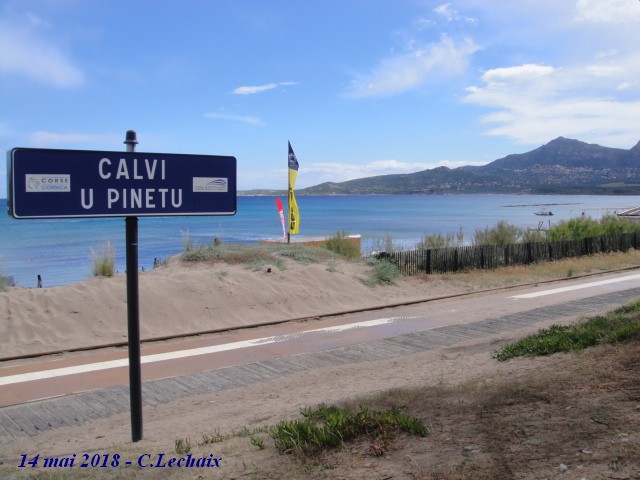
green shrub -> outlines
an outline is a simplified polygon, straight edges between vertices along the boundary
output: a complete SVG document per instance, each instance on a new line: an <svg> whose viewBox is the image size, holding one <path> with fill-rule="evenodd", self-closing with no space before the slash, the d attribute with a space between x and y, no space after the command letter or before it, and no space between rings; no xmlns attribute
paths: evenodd
<svg viewBox="0 0 640 480"><path fill-rule="evenodd" d="M343 231L339 231L332 237L327 240L326 245L327 249L341 256L351 259L361 258L361 254L359 244L349 239L347 232Z"/></svg>
<svg viewBox="0 0 640 480"><path fill-rule="evenodd" d="M455 247L464 243L464 235L462 226L456 234L450 233L444 235L440 233L425 235L421 241L415 247L420 250Z"/></svg>
<svg viewBox="0 0 640 480"><path fill-rule="evenodd" d="M553 241L574 240L601 235L602 233L602 229L597 221L589 217L583 218L576 218L566 221L562 221L550 228L547 233L549 240Z"/></svg>
<svg viewBox="0 0 640 480"><path fill-rule="evenodd" d="M527 243L546 242L548 239L546 231L542 230L532 229L522 230L521 240L523 243Z"/></svg>
<svg viewBox="0 0 640 480"><path fill-rule="evenodd" d="M522 237L523 232L520 228L510 224L502 219L492 228L488 227L476 230L473 242L476 245L494 245L503 246L517 243Z"/></svg>
<svg viewBox="0 0 640 480"><path fill-rule="evenodd" d="M458 244L455 240L454 234L450 233L446 235L438 234L434 234L426 235L423 240L416 245L416 248L420 250L424 250L436 248L443 248L456 246Z"/></svg>
<svg viewBox="0 0 640 480"><path fill-rule="evenodd" d="M615 215L605 215L599 220L595 220L590 217L581 217L559 222L548 230L548 236L550 241L575 240L579 240L585 238L606 235L612 235L622 233L627 233L640 232L640 224L633 222L626 218Z"/></svg>
<svg viewBox="0 0 640 480"><path fill-rule="evenodd" d="M398 266L390 260L386 259L379 259L371 258L367 260L372 267L373 267L367 279L362 281L367 285L371 287L379 285L391 285L395 284L395 280L402 274Z"/></svg>

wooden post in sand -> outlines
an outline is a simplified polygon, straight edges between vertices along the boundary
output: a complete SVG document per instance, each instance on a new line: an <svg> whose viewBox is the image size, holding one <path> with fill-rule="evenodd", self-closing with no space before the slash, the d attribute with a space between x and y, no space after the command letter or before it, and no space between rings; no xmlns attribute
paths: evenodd
<svg viewBox="0 0 640 480"><path fill-rule="evenodd" d="M141 376L140 332L139 311L138 266L138 217L128 215L125 219L126 229L126 262L127 296L128 340L129 364L130 396L132 441L136 442L143 439ZM125 144L127 152L134 152L137 141L135 131L129 130L126 134Z"/></svg>

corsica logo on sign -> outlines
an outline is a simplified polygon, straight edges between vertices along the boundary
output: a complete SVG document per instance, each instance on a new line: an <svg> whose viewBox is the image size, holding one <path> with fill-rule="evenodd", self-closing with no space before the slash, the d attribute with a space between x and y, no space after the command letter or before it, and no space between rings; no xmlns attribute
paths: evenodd
<svg viewBox="0 0 640 480"><path fill-rule="evenodd" d="M26 192L71 192L71 186L70 175L35 174L25 174L26 186Z"/></svg>

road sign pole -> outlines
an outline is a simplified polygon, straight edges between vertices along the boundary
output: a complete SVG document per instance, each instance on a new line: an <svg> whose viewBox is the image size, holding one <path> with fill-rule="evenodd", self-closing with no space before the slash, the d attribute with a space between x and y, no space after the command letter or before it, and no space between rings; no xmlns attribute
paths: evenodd
<svg viewBox="0 0 640 480"><path fill-rule="evenodd" d="M131 416L132 442L143 440L142 396L140 337L139 302L138 273L138 218L134 216L127 216L125 220L126 228L126 270L127 292L128 341L129 363L130 396ZM134 152L136 143L136 131L126 131L126 152Z"/></svg>
<svg viewBox="0 0 640 480"><path fill-rule="evenodd" d="M131 418L133 443L143 439L138 267L138 216L158 216L235 215L237 210L236 171L236 158L231 156L193 155L165 153L135 153L136 132L126 131L126 152L13 148L8 154L8 213L16 219L125 217L126 234L127 308Z"/></svg>

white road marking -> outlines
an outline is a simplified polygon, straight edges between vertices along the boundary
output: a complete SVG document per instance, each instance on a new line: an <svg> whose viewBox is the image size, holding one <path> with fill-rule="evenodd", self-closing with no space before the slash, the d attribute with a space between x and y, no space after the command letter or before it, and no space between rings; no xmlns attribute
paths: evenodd
<svg viewBox="0 0 640 480"><path fill-rule="evenodd" d="M372 320L331 327L309 330L297 333L255 339L197 348L142 356L140 363L144 364L221 352L287 341L309 333L332 333L341 332L352 329L371 327L391 323L397 318L382 318L380 319ZM0 386L77 374L129 366L128 358L54 369L0 377Z"/></svg>
<svg viewBox="0 0 640 480"><path fill-rule="evenodd" d="M573 286L563 287L514 296L509 297L519 299L534 298L542 296L549 295L593 287L621 282L640 278L640 274L630 275L606 280L596 281Z"/></svg>

